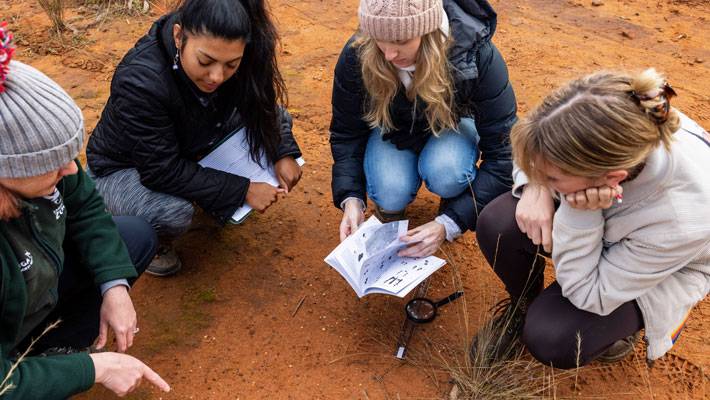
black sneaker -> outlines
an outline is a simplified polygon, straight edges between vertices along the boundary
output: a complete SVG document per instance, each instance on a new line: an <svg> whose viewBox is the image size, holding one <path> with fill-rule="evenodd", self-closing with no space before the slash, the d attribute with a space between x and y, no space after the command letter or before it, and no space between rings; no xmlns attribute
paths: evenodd
<svg viewBox="0 0 710 400"><path fill-rule="evenodd" d="M68 346L57 346L46 349L37 355L39 357L47 357L59 355L66 355L84 353L90 354L95 353L99 353L106 352L105 348L100 349L96 349L95 345L84 348L79 348Z"/></svg>
<svg viewBox="0 0 710 400"><path fill-rule="evenodd" d="M509 297L494 305L493 316L476 335L470 345L469 354L472 364L478 364L482 361L493 360L505 360L513 358L522 348L521 340L528 305L526 300Z"/></svg>
<svg viewBox="0 0 710 400"><path fill-rule="evenodd" d="M146 273L152 275L162 277L168 276L176 273L181 267L181 262L175 249L170 242L169 244L161 244L157 253L151 263L146 269Z"/></svg>
<svg viewBox="0 0 710 400"><path fill-rule="evenodd" d="M597 358L598 361L605 362L614 362L623 359L629 354L634 351L636 345L641 335L641 331L639 329L635 334L619 340L612 344L602 355Z"/></svg>
<svg viewBox="0 0 710 400"><path fill-rule="evenodd" d="M399 211L387 211L382 208L378 205L375 205L375 213L378 219L383 223L387 223L401 220L405 218L406 213L406 209Z"/></svg>

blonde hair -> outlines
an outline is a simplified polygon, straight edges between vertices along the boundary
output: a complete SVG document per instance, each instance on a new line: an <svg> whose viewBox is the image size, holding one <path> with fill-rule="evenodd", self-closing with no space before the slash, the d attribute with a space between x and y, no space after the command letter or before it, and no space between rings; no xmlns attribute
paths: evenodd
<svg viewBox="0 0 710 400"><path fill-rule="evenodd" d="M652 68L634 76L617 72L598 72L575 80L554 91L537 107L515 125L511 132L513 157L520 168L532 181L539 182L538 174L543 172L534 165L548 163L571 175L589 178L599 178L612 171L621 170L634 171L640 168L653 150L662 143L668 150L680 123L679 116L669 105L669 97L663 77Z"/></svg>
<svg viewBox="0 0 710 400"><path fill-rule="evenodd" d="M426 105L424 112L431 132L437 136L445 129L456 130L457 120L454 111L454 90L447 53L451 40L438 29L422 36L412 82L406 92L407 99L414 102L415 111L419 100L423 101ZM391 103L398 91L401 83L395 66L387 60L373 38L359 32L352 46L357 50L361 63L361 69L364 85L370 97L365 105L365 119L372 128L378 127L387 132L394 128L390 111Z"/></svg>

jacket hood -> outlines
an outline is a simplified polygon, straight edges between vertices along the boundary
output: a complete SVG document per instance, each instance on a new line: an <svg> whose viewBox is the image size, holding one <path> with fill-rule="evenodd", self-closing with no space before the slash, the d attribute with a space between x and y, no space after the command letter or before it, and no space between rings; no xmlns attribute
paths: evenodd
<svg viewBox="0 0 710 400"><path fill-rule="evenodd" d="M486 0L444 0L443 5L449 20L451 36L454 42L450 51L449 59L455 68L456 79L473 79L478 76L475 55L479 47L491 39L497 26L497 14Z"/></svg>

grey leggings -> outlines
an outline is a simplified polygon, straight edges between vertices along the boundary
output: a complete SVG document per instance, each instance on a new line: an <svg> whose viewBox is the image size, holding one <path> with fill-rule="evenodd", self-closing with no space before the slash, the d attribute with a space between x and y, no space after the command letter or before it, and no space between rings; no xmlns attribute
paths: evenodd
<svg viewBox="0 0 710 400"><path fill-rule="evenodd" d="M193 203L182 198L150 190L141 184L139 174L136 169L124 169L104 177L96 177L87 166L86 171L95 181L99 192L103 195L106 206L111 213L116 216L138 216L149 222L157 233L159 238L164 241L170 241L186 233L190 227L194 212L194 207Z"/></svg>

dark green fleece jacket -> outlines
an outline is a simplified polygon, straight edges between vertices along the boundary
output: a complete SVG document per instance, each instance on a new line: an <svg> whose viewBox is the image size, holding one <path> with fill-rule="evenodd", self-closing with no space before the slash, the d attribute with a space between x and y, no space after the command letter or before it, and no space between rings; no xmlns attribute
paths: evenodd
<svg viewBox="0 0 710 400"><path fill-rule="evenodd" d="M64 249L70 246L77 251L83 264L91 273L97 285L116 279L136 277L136 272L111 216L105 209L103 199L96 190L94 183L75 160L80 169L77 174L65 177L58 183L56 191L50 196L21 200L21 216L0 222L0 347L1 351L0 380L5 378L16 360L12 355L14 346L47 316L56 305L58 280L64 260ZM30 357L21 362L6 383L14 387L3 396L8 399L63 399L89 389L94 383L94 366L88 354L74 354L42 358Z"/></svg>

